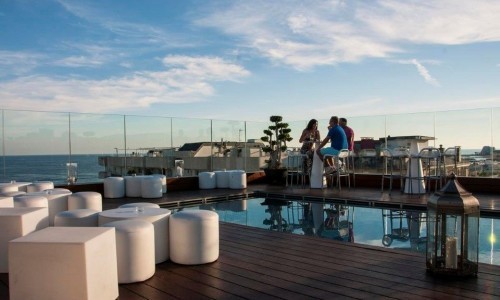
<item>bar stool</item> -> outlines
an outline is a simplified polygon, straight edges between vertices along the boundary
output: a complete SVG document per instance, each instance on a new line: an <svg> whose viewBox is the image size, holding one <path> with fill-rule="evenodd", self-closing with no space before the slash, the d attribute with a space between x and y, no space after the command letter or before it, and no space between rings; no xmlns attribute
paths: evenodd
<svg viewBox="0 0 500 300"><path fill-rule="evenodd" d="M422 161L423 167L423 172L422 176L419 176L419 179L423 179L426 183L425 187L426 191L431 192L431 182L434 182L435 191L442 187L443 176L442 172L441 163L441 153L439 149L434 147L425 147L419 152L418 159Z"/></svg>
<svg viewBox="0 0 500 300"><path fill-rule="evenodd" d="M392 190L392 184L394 179L400 179L400 189L403 193L404 186L403 182L406 177L404 171L407 160L409 160L410 156L409 149L405 147L398 147L392 150L387 148L383 149L380 154L384 159L384 170L382 174L381 191L382 192L384 191L384 187L385 179L389 179L389 195ZM397 169L399 169L399 173L394 173L394 168L395 164Z"/></svg>
<svg viewBox="0 0 500 300"><path fill-rule="evenodd" d="M350 180L349 165L351 165L347 162L349 155L349 150L345 149L341 149L337 155L325 154L323 159L324 161L330 158L334 161L334 165L336 169L335 173L329 174L325 174L325 176L329 176L332 180L332 187L333 185L333 180L335 176L337 186L341 191L341 178L345 176L349 190L350 188Z"/></svg>
<svg viewBox="0 0 500 300"><path fill-rule="evenodd" d="M452 146L454 147L450 147L446 148L442 154L442 159L444 174L442 175L446 176L450 173L453 172L453 173L458 175L458 169L457 164L460 160L460 151L461 147L459 146ZM451 170L449 173L448 170L449 166L446 161L450 161L451 159Z"/></svg>
<svg viewBox="0 0 500 300"><path fill-rule="evenodd" d="M294 177L295 179L298 186L300 180L301 187L304 188L306 179L306 174L308 174L307 170L305 170L305 161L307 158L307 154L295 153L289 150L287 158L287 171L286 184L287 188L289 185L292 187L294 183Z"/></svg>

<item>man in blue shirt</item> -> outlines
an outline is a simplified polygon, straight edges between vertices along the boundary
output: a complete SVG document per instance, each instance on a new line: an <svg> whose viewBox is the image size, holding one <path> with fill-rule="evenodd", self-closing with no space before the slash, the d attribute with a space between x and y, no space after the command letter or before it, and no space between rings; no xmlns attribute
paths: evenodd
<svg viewBox="0 0 500 300"><path fill-rule="evenodd" d="M347 138L345 132L342 127L339 126L339 118L336 116L331 116L329 123L329 131L327 135L323 140L316 151L320 159L323 161L323 156L326 154L338 155L339 151L342 149L347 149L348 145ZM331 167L330 171L334 171L333 165L333 161L327 161L327 164ZM322 148L330 141L331 139L331 147Z"/></svg>

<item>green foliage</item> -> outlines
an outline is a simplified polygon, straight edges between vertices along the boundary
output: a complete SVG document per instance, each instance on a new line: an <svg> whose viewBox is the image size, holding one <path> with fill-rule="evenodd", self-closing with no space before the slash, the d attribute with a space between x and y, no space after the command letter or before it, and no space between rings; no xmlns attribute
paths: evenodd
<svg viewBox="0 0 500 300"><path fill-rule="evenodd" d="M265 153L269 153L270 159L265 161L268 163L268 168L273 169L280 168L281 164L281 154L287 150L287 142L294 140L290 135L291 129L287 127L289 126L288 123L284 123L281 116L270 116L270 122L273 123L267 127L269 128L262 131L266 136L261 137L261 141L269 143L262 148Z"/></svg>

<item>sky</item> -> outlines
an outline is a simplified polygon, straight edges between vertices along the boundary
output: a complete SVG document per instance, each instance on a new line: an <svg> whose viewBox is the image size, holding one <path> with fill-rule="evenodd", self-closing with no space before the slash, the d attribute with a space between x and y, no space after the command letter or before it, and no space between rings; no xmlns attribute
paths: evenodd
<svg viewBox="0 0 500 300"><path fill-rule="evenodd" d="M265 121L272 114L282 115L288 120L325 119L332 115L363 116L496 107L500 104L500 0L343 1L237 0L145 0L141 1L119 0L0 0L0 109L115 114L232 120Z"/></svg>

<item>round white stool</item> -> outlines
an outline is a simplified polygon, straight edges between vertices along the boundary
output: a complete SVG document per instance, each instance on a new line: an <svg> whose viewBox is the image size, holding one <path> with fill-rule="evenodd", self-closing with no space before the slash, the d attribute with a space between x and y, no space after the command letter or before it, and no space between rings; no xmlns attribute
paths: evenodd
<svg viewBox="0 0 500 300"><path fill-rule="evenodd" d="M100 225L115 221L129 219L143 220L148 221L153 224L154 228L155 242L155 263L160 263L169 259L169 219L171 212L169 209L146 207L137 209L135 206L131 208L119 208L103 211L99 213L99 225Z"/></svg>
<svg viewBox="0 0 500 300"><path fill-rule="evenodd" d="M225 171L215 171L216 177L216 184L217 188L229 188L229 172Z"/></svg>
<svg viewBox="0 0 500 300"><path fill-rule="evenodd" d="M219 218L217 213L206 210L186 210L171 215L170 220L170 259L175 263L188 265L209 263L218 259L219 253Z"/></svg>
<svg viewBox="0 0 500 300"><path fill-rule="evenodd" d="M160 177L156 176L144 176L143 178L142 176L141 187L141 192L142 198L161 198L163 195L162 180Z"/></svg>
<svg viewBox="0 0 500 300"><path fill-rule="evenodd" d="M50 189L54 189L54 185L53 182L49 181L37 181L39 182L34 182L30 184L26 187L28 193L37 192L38 192Z"/></svg>
<svg viewBox="0 0 500 300"><path fill-rule="evenodd" d="M160 208L160 206L158 204L146 202L138 202L134 203L130 203L124 204L118 207L121 208L131 208L135 207L139 208L140 207L144 208L147 207L156 208Z"/></svg>
<svg viewBox="0 0 500 300"><path fill-rule="evenodd" d="M115 227L118 275L118 283L128 283L144 281L153 276L155 272L155 250L154 227L150 222L142 220L123 220L121 221L115 221L104 224L103 227Z"/></svg>
<svg viewBox="0 0 500 300"><path fill-rule="evenodd" d="M142 195L142 187L141 189L142 180L143 176L125 176L125 193L127 197L141 197Z"/></svg>
<svg viewBox="0 0 500 300"><path fill-rule="evenodd" d="M103 182L104 186L104 197L107 198L123 198L125 195L125 179L122 177L106 177L108 178L104 178Z"/></svg>
<svg viewBox="0 0 500 300"><path fill-rule="evenodd" d="M92 209L98 211L102 211L102 197L100 193L96 192L87 191L85 192L80 192L74 193L68 196L68 210L83 209Z"/></svg>
<svg viewBox="0 0 500 300"><path fill-rule="evenodd" d="M40 195L19 195L14 197L14 207L47 207L48 209L48 201L47 197Z"/></svg>
<svg viewBox="0 0 500 300"><path fill-rule="evenodd" d="M163 194L167 193L167 183L166 176L161 174L155 174L151 176L154 176L159 177L161 179L162 183L162 192Z"/></svg>
<svg viewBox="0 0 500 300"><path fill-rule="evenodd" d="M0 193L14 192L18 192L19 190L18 186L17 185L6 183L8 184L4 184L0 185Z"/></svg>
<svg viewBox="0 0 500 300"><path fill-rule="evenodd" d="M56 214L54 221L54 226L63 227L94 227L98 226L98 213L100 212L92 209L74 209L76 210L63 211Z"/></svg>
<svg viewBox="0 0 500 300"><path fill-rule="evenodd" d="M202 172L198 174L199 184L199 188L202 189L214 189L216 186L216 180L215 173L213 172Z"/></svg>
<svg viewBox="0 0 500 300"><path fill-rule="evenodd" d="M247 186L247 181L246 174L244 170L231 170L229 175L229 188L232 189L245 189Z"/></svg>

